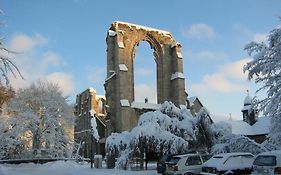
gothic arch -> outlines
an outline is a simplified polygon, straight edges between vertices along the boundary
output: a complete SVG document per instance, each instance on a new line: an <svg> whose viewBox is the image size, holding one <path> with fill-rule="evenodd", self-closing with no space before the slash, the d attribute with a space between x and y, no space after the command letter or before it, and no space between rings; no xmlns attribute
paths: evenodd
<svg viewBox="0 0 281 175"><path fill-rule="evenodd" d="M181 50L181 45L175 41L169 32L133 24L117 21L112 23L107 35L106 41L107 43L107 78L105 82L106 97L108 109L107 111L116 132L118 132L130 129L135 126L138 119L132 104L134 101L134 70L133 72L134 63L135 49L139 42L143 41L147 41L153 49L156 63L157 75L157 99L158 103L162 103L165 101L171 101L177 105L185 105L186 101L185 84L185 80L183 74L183 64Z"/></svg>

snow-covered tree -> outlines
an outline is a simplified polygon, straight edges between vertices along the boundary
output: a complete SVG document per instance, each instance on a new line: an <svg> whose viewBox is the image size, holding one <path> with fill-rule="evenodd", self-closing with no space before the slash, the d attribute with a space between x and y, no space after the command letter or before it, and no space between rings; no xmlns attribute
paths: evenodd
<svg viewBox="0 0 281 175"><path fill-rule="evenodd" d="M9 85L9 75L8 77L9 71L15 77L17 77L18 74L22 79L23 77L20 72L18 68L14 62L12 60L11 55L15 53L16 52L11 51L6 47L4 46L3 41L3 37L0 36L0 75L0 84ZM0 16L2 16L4 14L2 10L0 8Z"/></svg>
<svg viewBox="0 0 281 175"><path fill-rule="evenodd" d="M13 97L15 92L14 91L11 87L7 87L0 84L0 116L2 113L3 109L2 109L4 104L6 103Z"/></svg>
<svg viewBox="0 0 281 175"><path fill-rule="evenodd" d="M72 111L66 100L56 84L39 82L24 89L19 89L16 93L15 97L11 100L8 106L9 116L6 121L6 125L4 135L11 139L12 141L7 140L6 142L1 142L1 147L7 147L12 150L15 148L10 148L10 142L15 142L17 147L23 148L22 149L18 156L28 156L22 154L30 154L30 156L40 156L40 153L55 157L60 157L65 156L69 148L69 141L65 133L65 126L69 125L72 119Z"/></svg>
<svg viewBox="0 0 281 175"><path fill-rule="evenodd" d="M223 153L236 152L249 152L253 154L257 154L262 152L269 151L268 149L261 144L259 144L245 136L239 135L230 134L221 138L219 141L221 143L214 144L212 152L215 154Z"/></svg>
<svg viewBox="0 0 281 175"><path fill-rule="evenodd" d="M130 132L125 131L121 133L114 133L106 139L106 149L108 154L119 158L117 164L119 166L124 168L132 157L137 157L144 158L146 153L158 153L159 155L171 153L184 153L202 148L206 148L206 146L201 139L205 139L208 134L201 134L211 127L206 126L211 123L204 118L208 118L206 110L198 113L198 117L194 117L187 108L180 109L170 102L165 102L161 105L160 109L153 112L148 112L141 115L137 126ZM209 146L213 145L206 145Z"/></svg>
<svg viewBox="0 0 281 175"><path fill-rule="evenodd" d="M268 43L262 43L252 42L244 47L254 59L250 62L244 67L244 71L248 71L248 77L250 80L254 79L256 83L260 83L261 87L258 92L262 90L266 90L268 96L259 102L260 110L263 110L265 115L271 117L271 130L269 135L272 142L281 146L281 102L280 104L281 98L281 28L279 27L270 32L268 36Z"/></svg>
<svg viewBox="0 0 281 175"><path fill-rule="evenodd" d="M232 134L232 129L230 124L226 122L218 122L220 123L216 123L212 124L211 128L211 132L215 138L214 140L214 144L212 148L212 153L215 154L225 153L238 152L249 152L253 154L257 154L262 152L275 150L278 149L276 146L271 143L267 141L266 141L261 144L257 143L253 140L247 137L248 136L238 135Z"/></svg>

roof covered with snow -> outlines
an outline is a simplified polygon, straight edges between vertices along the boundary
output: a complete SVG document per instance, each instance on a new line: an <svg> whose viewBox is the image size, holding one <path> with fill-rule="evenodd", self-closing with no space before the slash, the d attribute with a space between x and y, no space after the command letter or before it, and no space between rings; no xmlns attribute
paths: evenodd
<svg viewBox="0 0 281 175"><path fill-rule="evenodd" d="M270 118L268 117L259 117L256 123L253 125L252 126L245 122L241 120L233 121L228 121L228 123L230 123L232 127L232 132L233 134L242 135L262 135L267 134L269 133L270 125Z"/></svg>
<svg viewBox="0 0 281 175"><path fill-rule="evenodd" d="M161 104L148 103L136 102L132 102L131 105L131 107L141 109L153 109L155 110L160 109L161 105Z"/></svg>
<svg viewBox="0 0 281 175"><path fill-rule="evenodd" d="M249 94L245 97L244 102L244 106L249 105L253 104L252 103L252 99L249 95Z"/></svg>
<svg viewBox="0 0 281 175"><path fill-rule="evenodd" d="M195 101L198 97L196 96L192 96L194 97L189 97L188 100L190 103L194 103Z"/></svg>

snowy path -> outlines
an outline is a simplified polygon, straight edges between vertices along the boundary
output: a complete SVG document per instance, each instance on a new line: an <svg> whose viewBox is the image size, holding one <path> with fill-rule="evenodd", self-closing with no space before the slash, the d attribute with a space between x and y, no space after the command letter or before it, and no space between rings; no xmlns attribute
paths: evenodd
<svg viewBox="0 0 281 175"><path fill-rule="evenodd" d="M53 162L41 165L31 163L27 164L12 165L8 164L0 165L0 175L97 175L107 175L111 174L118 175L158 175L155 169L154 170L140 171L128 171L113 169L94 169L96 168L91 169L89 164L85 165L80 165L74 162L69 162L59 161L57 162Z"/></svg>

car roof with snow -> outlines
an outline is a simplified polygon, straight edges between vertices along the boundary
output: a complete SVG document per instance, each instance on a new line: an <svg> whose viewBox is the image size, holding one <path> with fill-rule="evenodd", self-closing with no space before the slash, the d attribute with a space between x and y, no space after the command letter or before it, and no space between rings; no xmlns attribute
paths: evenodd
<svg viewBox="0 0 281 175"><path fill-rule="evenodd" d="M277 150L273 151L265 152L258 154L261 155L281 155L281 150Z"/></svg>
<svg viewBox="0 0 281 175"><path fill-rule="evenodd" d="M206 153L189 153L187 154L182 154L173 156L173 157L177 157L182 158L183 157L192 156L205 155L210 155Z"/></svg>
<svg viewBox="0 0 281 175"><path fill-rule="evenodd" d="M217 154L212 157L218 156L222 156L225 157L226 156L227 157L239 155L253 155L250 153L240 152L237 152L233 153L227 153Z"/></svg>
<svg viewBox="0 0 281 175"><path fill-rule="evenodd" d="M226 153L214 155L213 157L203 164L203 166L208 166L212 167L216 166L220 164L223 164L229 157L238 156L250 156L254 157L253 154L249 153L239 152L235 152L237 153Z"/></svg>

